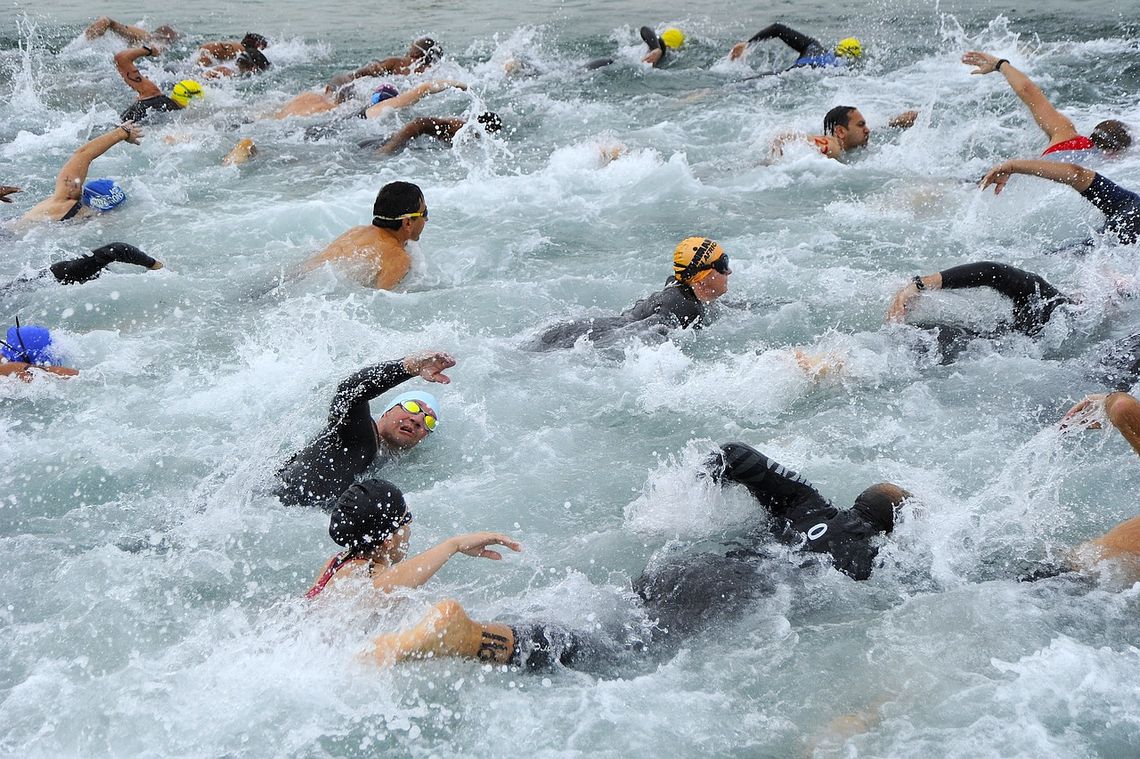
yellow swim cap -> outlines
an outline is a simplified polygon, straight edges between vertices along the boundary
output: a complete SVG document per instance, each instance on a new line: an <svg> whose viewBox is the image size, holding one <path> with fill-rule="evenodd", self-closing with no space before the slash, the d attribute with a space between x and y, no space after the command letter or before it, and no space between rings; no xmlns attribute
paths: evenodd
<svg viewBox="0 0 1140 759"><path fill-rule="evenodd" d="M174 85L170 98L184 108L187 106L192 98L200 97L204 97L204 90L196 81L190 80L183 80Z"/></svg>
<svg viewBox="0 0 1140 759"><path fill-rule="evenodd" d="M724 256L724 251L716 241L701 237L690 237L680 242L674 250L674 276L677 281L686 284L691 284L699 281L707 276L712 270L709 265Z"/></svg>
<svg viewBox="0 0 1140 759"><path fill-rule="evenodd" d="M862 50L860 41L853 37L849 37L842 40L838 43L835 49L835 54L842 57L859 58L862 54Z"/></svg>
<svg viewBox="0 0 1140 759"><path fill-rule="evenodd" d="M684 43L686 38L684 33L679 29L670 27L666 29L660 36L661 39L667 47L674 49L680 48Z"/></svg>

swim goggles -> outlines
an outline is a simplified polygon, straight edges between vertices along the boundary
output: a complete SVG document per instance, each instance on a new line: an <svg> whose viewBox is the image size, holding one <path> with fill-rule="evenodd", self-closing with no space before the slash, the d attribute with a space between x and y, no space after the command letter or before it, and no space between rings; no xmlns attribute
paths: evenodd
<svg viewBox="0 0 1140 759"><path fill-rule="evenodd" d="M728 260L728 256L725 252L716 260L700 266L693 270L693 274L706 270L713 270L721 274L728 275L731 271Z"/></svg>
<svg viewBox="0 0 1140 759"><path fill-rule="evenodd" d="M428 211L425 207L425 210L421 212L415 212L407 213L392 217L375 215L373 219L378 219L384 221L398 221L406 219L423 218L426 222L428 219Z"/></svg>
<svg viewBox="0 0 1140 759"><path fill-rule="evenodd" d="M430 413L418 403L413 400L400 402L399 406L405 410L408 414L423 414L423 422L426 429L430 432L436 429L438 422L436 417Z"/></svg>

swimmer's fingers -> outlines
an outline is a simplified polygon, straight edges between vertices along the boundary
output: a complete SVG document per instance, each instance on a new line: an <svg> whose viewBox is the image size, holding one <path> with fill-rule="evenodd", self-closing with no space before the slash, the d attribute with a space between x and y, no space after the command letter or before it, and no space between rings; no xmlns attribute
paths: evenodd
<svg viewBox="0 0 1140 759"><path fill-rule="evenodd" d="M990 170L982 179L979 186L983 190L993 184L994 190L995 195L1000 194L1011 175L1003 164Z"/></svg>
<svg viewBox="0 0 1140 759"><path fill-rule="evenodd" d="M410 373L417 374L426 380L446 384L450 383L450 378L443 373L443 371L456 365L456 361L449 353L429 351L408 356L404 360L405 369Z"/></svg>
<svg viewBox="0 0 1140 759"><path fill-rule="evenodd" d="M968 51L961 59L963 64L975 66L975 70L970 73L973 75L982 75L995 72L995 66L998 60L996 57L980 51Z"/></svg>
<svg viewBox="0 0 1140 759"><path fill-rule="evenodd" d="M896 322L902 322L905 318L910 302L913 296L910 291L913 289L914 285L908 285L896 293L888 310L886 316L887 323Z"/></svg>
<svg viewBox="0 0 1140 759"><path fill-rule="evenodd" d="M11 203L13 202L9 195L20 192L22 188L14 186L0 186L0 202Z"/></svg>
<svg viewBox="0 0 1140 759"><path fill-rule="evenodd" d="M132 121L125 121L120 126L126 134L124 140L132 144L139 144L144 135L144 131Z"/></svg>
<svg viewBox="0 0 1140 759"><path fill-rule="evenodd" d="M1076 404L1065 414L1060 423L1060 430L1065 431L1072 429L1101 429L1100 421L1103 416L1103 406L1106 394L1098 393L1089 395Z"/></svg>

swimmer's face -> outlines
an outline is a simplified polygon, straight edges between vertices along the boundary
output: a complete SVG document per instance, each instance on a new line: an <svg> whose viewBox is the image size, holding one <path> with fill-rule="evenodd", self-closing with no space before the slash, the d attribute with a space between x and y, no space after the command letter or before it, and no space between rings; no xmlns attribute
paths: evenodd
<svg viewBox="0 0 1140 759"><path fill-rule="evenodd" d="M697 282L692 285L693 292L702 302L711 303L728 292L729 280L732 271L730 268L726 274L714 270Z"/></svg>
<svg viewBox="0 0 1140 759"><path fill-rule="evenodd" d="M402 405L397 405L383 414L376 422L377 435L390 447L397 450L408 450L414 447L427 436L429 432L424 424L424 412L413 414L404 409ZM421 401L420 404L427 413L435 416L435 411Z"/></svg>
<svg viewBox="0 0 1140 759"><path fill-rule="evenodd" d="M403 560L407 554L407 550L410 538L410 531L411 521L402 526L385 541L384 546L387 560L391 564L395 564Z"/></svg>
<svg viewBox="0 0 1140 759"><path fill-rule="evenodd" d="M418 241L427 222L427 216L428 210L425 201L421 198L420 204L417 211L425 215L406 220L410 227L410 231L409 240Z"/></svg>
<svg viewBox="0 0 1140 759"><path fill-rule="evenodd" d="M868 142L871 132L863 115L857 109L850 112L847 126L836 126L835 135L841 142L846 150L864 146Z"/></svg>

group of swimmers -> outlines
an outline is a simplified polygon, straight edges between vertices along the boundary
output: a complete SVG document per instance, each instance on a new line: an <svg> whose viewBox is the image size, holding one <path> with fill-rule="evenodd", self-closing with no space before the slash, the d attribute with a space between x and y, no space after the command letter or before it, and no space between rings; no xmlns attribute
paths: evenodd
<svg viewBox="0 0 1140 759"><path fill-rule="evenodd" d="M457 554L499 560L502 548L522 550L512 537L491 531L457 535L413 557L407 557L412 514L397 484L364 476L423 443L440 425L441 403L429 390L414 387L381 403L376 417L370 404L413 378L447 385L455 357L432 349L366 367L341 382L332 394L326 425L310 443L287 459L277 472L275 494L284 505L318 507L330 513L329 535L343 550L328 561L305 596L312 601L342 582L364 580L383 593L423 585ZM850 509L838 510L805 479L745 443L721 445L696 474L717 483L742 485L772 517L746 548L724 554L697 554L646 571L633 585L656 629L637 649L665 646L734 612L748 599L771 589L771 538L822 558L855 581L871 577L883 535L890 535L911 493L893 482L865 488ZM1070 186L1105 214L1105 233L1130 246L1140 238L1140 197L1080 164L1092 157L1128 149L1132 140L1126 125L1112 119L1101 122L1085 138L1010 61L972 50L961 59L979 75L1001 72L1049 139L1042 158L1005 161L987 173L980 184L1000 193L1013 174L1027 174ZM184 108L205 93L194 78L178 81L167 95L136 67L139 59L158 55L179 36L170 26L148 31L102 17L87 28L88 39L112 32L133 46L114 55L115 68L138 98L123 114L123 122L81 146L61 168L52 194L25 212L24 222L65 221L114 209L127 199L120 185L108 179L86 180L92 162L119 142L138 144L144 134L138 123ZM616 656L613 646L586 632L537 623L518 625L473 621L456 601L444 601L412 628L376 638L369 652L379 663L446 654L537 669L558 665L591 668ZM727 292L732 270L726 250L715 240L695 235L676 244L666 285L617 315L556 324L540 330L527 347L538 352L566 348L584 340L604 343L631 335L667 337L673 329L702 329L711 323L713 304ZM886 319L902 322L915 298L940 289L991 288L1011 300L1013 319L986 332L944 324L932 325L943 361L952 361L965 343L1013 331L1032 337L1077 301L1032 272L986 260L915 277L894 296ZM374 200L371 223L351 228L295 270L298 275L331 263L368 287L395 289L412 267L407 244L419 239L430 217L427 200L419 185L401 180L383 185ZM1140 378L1140 330L1111 351L1099 373L1116 392L1089 395L1065 416L1065 428L1089 428L1107 420L1140 455L1140 402L1124 391ZM358 80L424 74L442 57L442 48L430 37L415 39L406 54L374 61L299 95L267 116L278 119L332 112L358 97ZM163 264L130 244L116 242L7 284L4 291L53 281L70 286L92 280L113 262L159 269ZM864 51L858 39L848 37L829 50L817 40L777 22L732 47L728 57L739 60L755 43L777 38L798 54L792 68L839 68L857 63ZM76 370L60 366L45 327L16 324L0 343L0 373L29 379L39 370L67 376ZM205 79L256 74L269 68L266 38L250 32L239 40L203 43L194 61ZM857 107L837 106L824 115L822 134L783 136L772 147L777 152L794 140L804 140L835 160L868 143L872 132ZM1061 571L1086 570L1107 559L1140 563L1140 518L1127 521L1075 551ZM464 83L431 79L402 93L389 82L375 82L356 116L367 120ZM464 118L421 117L388 138L364 146L391 154L421 136L451 143L468 124ZM681 30L642 28L647 65L657 67L686 42ZM500 117L488 111L474 119L485 134L501 129ZM238 164L256 155L251 141L227 156ZM917 112L907 110L890 123L903 129L915 123ZM799 351L796 358L807 371L820 371L820 363ZM3 186L0 201L8 203L18 187ZM613 62L607 59L586 64L592 70Z"/></svg>

